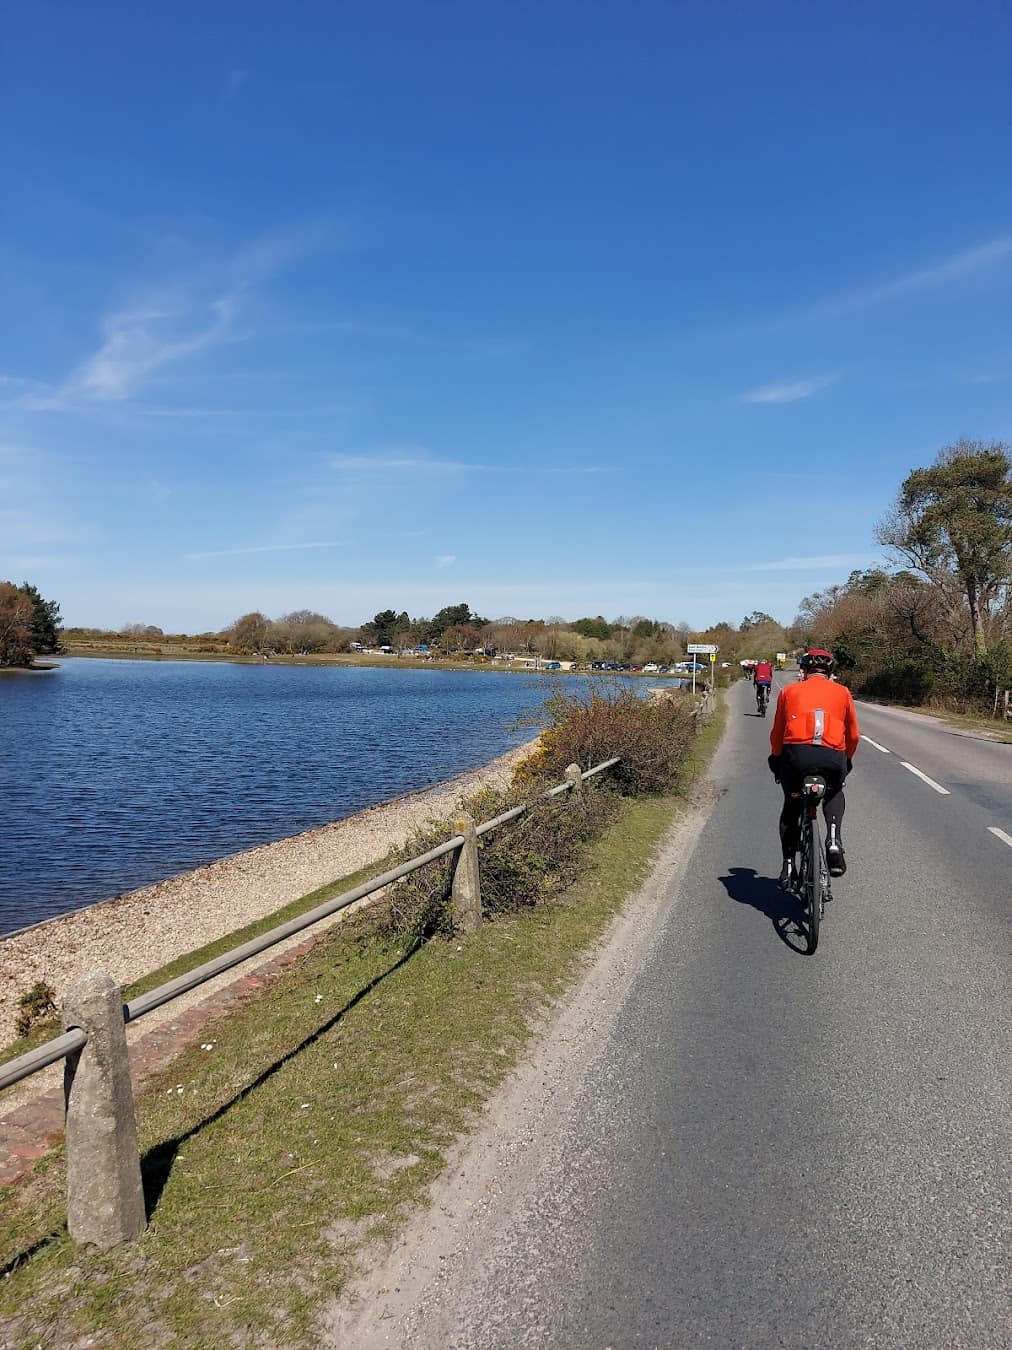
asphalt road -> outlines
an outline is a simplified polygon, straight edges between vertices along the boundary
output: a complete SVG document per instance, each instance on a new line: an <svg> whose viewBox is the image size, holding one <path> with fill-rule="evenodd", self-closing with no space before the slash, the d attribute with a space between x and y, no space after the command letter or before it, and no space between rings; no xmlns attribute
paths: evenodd
<svg viewBox="0 0 1012 1350"><path fill-rule="evenodd" d="M847 791L848 876L836 882L817 953L806 956L793 905L777 890L779 794L765 768L770 722L752 715L752 690L740 684L730 694L730 727L713 766L720 797L665 905L658 931L590 1063L570 1092L560 1083L550 1125L471 1228L447 1278L421 1300L396 1344L449 1347L1000 1347L1012 1344L1008 1292L1009 914L1012 891L1012 747L986 743L912 717L861 706L862 729L882 747L862 746Z"/></svg>

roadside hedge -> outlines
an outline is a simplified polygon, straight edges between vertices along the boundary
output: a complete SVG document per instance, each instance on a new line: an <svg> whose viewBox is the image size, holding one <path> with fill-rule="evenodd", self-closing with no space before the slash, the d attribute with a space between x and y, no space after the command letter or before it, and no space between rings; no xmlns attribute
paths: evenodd
<svg viewBox="0 0 1012 1350"><path fill-rule="evenodd" d="M670 794L680 785L685 759L696 730L688 698L647 700L625 687L594 686L577 694L564 689L552 694L544 706L550 722L536 750L518 765L509 788L485 788L459 801L459 810L480 824L543 795L547 788L562 781L567 767L574 762L584 770L618 755L622 762L608 773L586 783L581 804L568 793L538 802L520 817L479 839L483 912L488 916L502 915L538 904L567 888L577 876L585 849L619 810L619 796ZM454 859L450 854L393 886L385 909L392 928L417 940L452 931L449 901ZM432 821L417 830L394 857L406 862L447 839L446 821Z"/></svg>

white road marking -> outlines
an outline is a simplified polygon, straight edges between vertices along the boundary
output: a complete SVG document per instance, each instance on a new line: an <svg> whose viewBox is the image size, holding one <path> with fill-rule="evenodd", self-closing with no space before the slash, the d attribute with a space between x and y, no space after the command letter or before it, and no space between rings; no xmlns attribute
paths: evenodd
<svg viewBox="0 0 1012 1350"><path fill-rule="evenodd" d="M860 739L863 742L867 742L868 743L881 752L887 754L891 753L888 749L874 740L870 737L863 733L862 732Z"/></svg>
<svg viewBox="0 0 1012 1350"><path fill-rule="evenodd" d="M993 827L987 827L990 832L1009 846L1012 847L1012 836L1011 836L1000 828L991 826Z"/></svg>
<svg viewBox="0 0 1012 1350"><path fill-rule="evenodd" d="M919 778L939 794L944 795L951 795L948 789L946 789L913 765L905 761L901 761L902 766Z"/></svg>

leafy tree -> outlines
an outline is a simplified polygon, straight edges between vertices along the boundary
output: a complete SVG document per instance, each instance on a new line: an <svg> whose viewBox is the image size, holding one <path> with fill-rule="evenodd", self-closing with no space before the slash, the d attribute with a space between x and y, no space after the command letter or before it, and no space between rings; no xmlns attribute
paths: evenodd
<svg viewBox="0 0 1012 1350"><path fill-rule="evenodd" d="M462 624L481 628L489 622L486 618L481 617L471 611L469 605L465 603L445 607L432 617L432 627L439 633L452 626Z"/></svg>
<svg viewBox="0 0 1012 1350"><path fill-rule="evenodd" d="M60 616L60 605L54 601L46 601L35 586L25 581L18 589L21 594L27 598L32 607L31 632L30 640L33 650L36 654L52 654L61 651L62 622Z"/></svg>
<svg viewBox="0 0 1012 1350"><path fill-rule="evenodd" d="M288 652L318 652L334 645L338 629L328 617L306 609L291 612L276 620L273 627L275 635Z"/></svg>
<svg viewBox="0 0 1012 1350"><path fill-rule="evenodd" d="M612 635L612 627L601 615L596 618L581 618L574 622L571 626L574 631L584 637L606 640Z"/></svg>
<svg viewBox="0 0 1012 1350"><path fill-rule="evenodd" d="M765 624L776 624L776 620L770 615L762 611L756 610L742 620L740 627L741 631L747 631L753 628L759 627Z"/></svg>
<svg viewBox="0 0 1012 1350"><path fill-rule="evenodd" d="M378 645L387 645L391 644L398 622L398 614L391 608L377 613L372 620L361 626L361 635L369 642Z"/></svg>
<svg viewBox="0 0 1012 1350"><path fill-rule="evenodd" d="M1012 578L1012 460L1007 443L962 440L942 450L931 467L913 470L903 482L895 507L878 528L878 538L948 597L958 591L968 606L973 649L978 658L987 655L987 623L993 611L1005 607Z"/></svg>
<svg viewBox="0 0 1012 1350"><path fill-rule="evenodd" d="M634 640L646 638L653 638L659 636L661 632L661 626L658 622L644 618L641 618L636 621L631 630L631 635Z"/></svg>
<svg viewBox="0 0 1012 1350"><path fill-rule="evenodd" d="M272 646L271 637L271 621L258 610L246 614L237 619L228 631L229 641L232 646L258 653L268 650Z"/></svg>
<svg viewBox="0 0 1012 1350"><path fill-rule="evenodd" d="M480 643L480 630L471 624L462 623L452 625L443 631L439 643L445 652L472 652Z"/></svg>
<svg viewBox="0 0 1012 1350"><path fill-rule="evenodd" d="M32 644L33 607L31 601L20 588L16 588L11 582L0 582L0 666L31 666L35 649Z"/></svg>

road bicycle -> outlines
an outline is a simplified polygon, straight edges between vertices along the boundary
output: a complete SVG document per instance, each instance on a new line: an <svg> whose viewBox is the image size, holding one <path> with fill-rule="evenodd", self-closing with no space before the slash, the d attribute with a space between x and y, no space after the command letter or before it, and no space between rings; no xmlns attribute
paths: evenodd
<svg viewBox="0 0 1012 1350"><path fill-rule="evenodd" d="M801 793L803 804L799 869L797 875L796 890L805 912L809 953L813 953L818 946L820 925L825 903L832 899L828 869L821 844L818 811L820 804L824 801L827 787L825 779L817 774L804 777Z"/></svg>
<svg viewBox="0 0 1012 1350"><path fill-rule="evenodd" d="M757 709L760 716L765 718L770 696L770 686L761 684L756 686L756 693Z"/></svg>

